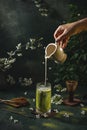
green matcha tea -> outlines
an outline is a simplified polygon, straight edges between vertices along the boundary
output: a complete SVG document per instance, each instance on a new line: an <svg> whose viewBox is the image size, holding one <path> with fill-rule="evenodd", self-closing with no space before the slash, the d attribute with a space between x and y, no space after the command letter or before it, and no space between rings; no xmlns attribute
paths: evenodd
<svg viewBox="0 0 87 130"><path fill-rule="evenodd" d="M39 86L38 84L36 91L36 112L41 113L47 113L51 111L51 86L46 87L43 85Z"/></svg>

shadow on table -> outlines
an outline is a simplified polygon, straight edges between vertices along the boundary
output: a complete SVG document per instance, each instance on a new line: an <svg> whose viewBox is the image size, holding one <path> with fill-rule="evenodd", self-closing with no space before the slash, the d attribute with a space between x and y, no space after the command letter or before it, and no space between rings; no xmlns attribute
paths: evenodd
<svg viewBox="0 0 87 130"><path fill-rule="evenodd" d="M11 122L7 120L0 120L0 130L23 130L23 127L21 123L20 122L16 123Z"/></svg>

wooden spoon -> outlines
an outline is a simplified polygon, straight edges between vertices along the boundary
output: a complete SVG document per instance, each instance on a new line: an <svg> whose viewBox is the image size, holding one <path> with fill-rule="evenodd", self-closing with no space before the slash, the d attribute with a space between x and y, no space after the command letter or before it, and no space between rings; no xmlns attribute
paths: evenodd
<svg viewBox="0 0 87 130"><path fill-rule="evenodd" d="M24 97L21 97L17 98L13 98L9 100L0 99L0 102L14 107L20 107L24 106L29 105L29 101L25 98Z"/></svg>

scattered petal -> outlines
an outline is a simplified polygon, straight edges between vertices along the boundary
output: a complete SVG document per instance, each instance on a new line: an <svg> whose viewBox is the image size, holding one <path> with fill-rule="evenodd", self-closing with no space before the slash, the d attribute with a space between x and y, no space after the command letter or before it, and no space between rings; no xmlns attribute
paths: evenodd
<svg viewBox="0 0 87 130"><path fill-rule="evenodd" d="M82 115L85 115L86 112L83 110L81 112Z"/></svg>
<svg viewBox="0 0 87 130"><path fill-rule="evenodd" d="M29 108L29 110L33 111L34 109L33 108Z"/></svg>
<svg viewBox="0 0 87 130"><path fill-rule="evenodd" d="M14 123L18 123L18 120L14 119Z"/></svg>
<svg viewBox="0 0 87 130"><path fill-rule="evenodd" d="M64 117L69 118L69 114L68 113L64 113Z"/></svg>
<svg viewBox="0 0 87 130"><path fill-rule="evenodd" d="M8 119L12 121L14 119L13 116L9 116L11 117Z"/></svg>
<svg viewBox="0 0 87 130"><path fill-rule="evenodd" d="M84 107L84 104L81 103L80 106L83 107Z"/></svg>
<svg viewBox="0 0 87 130"><path fill-rule="evenodd" d="M40 118L40 114L37 114L36 117L38 120Z"/></svg>

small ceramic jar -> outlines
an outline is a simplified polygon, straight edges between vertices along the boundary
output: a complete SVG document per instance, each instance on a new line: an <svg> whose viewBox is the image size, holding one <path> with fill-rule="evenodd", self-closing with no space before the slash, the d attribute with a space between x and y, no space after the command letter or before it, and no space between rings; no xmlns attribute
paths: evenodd
<svg viewBox="0 0 87 130"><path fill-rule="evenodd" d="M48 44L45 50L45 58L49 58L53 57L53 58L56 62L60 62L61 63L65 62L66 58L67 58L67 54L65 54L62 48L58 45L54 43L49 43L51 44Z"/></svg>

